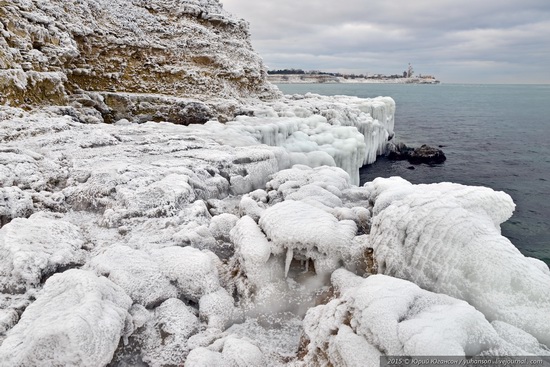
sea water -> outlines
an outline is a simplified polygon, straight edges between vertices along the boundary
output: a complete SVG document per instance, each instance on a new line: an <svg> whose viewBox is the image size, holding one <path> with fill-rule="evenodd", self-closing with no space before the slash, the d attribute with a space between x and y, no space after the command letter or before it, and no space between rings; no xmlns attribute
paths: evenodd
<svg viewBox="0 0 550 367"><path fill-rule="evenodd" d="M286 94L311 92L326 95L354 95L360 97L390 96L396 101L395 130L395 140L414 147L426 144L435 147L441 146L447 157L446 163L438 165L412 165L406 161L390 161L381 157L374 164L361 168L361 183L380 177L400 176L414 183L454 182L469 185L481 185L504 191L511 195L517 207L512 218L502 225L502 233L511 240L524 255L542 259L550 265L550 85L482 85L460 84L418 85L370 84L287 84L277 86Z"/></svg>

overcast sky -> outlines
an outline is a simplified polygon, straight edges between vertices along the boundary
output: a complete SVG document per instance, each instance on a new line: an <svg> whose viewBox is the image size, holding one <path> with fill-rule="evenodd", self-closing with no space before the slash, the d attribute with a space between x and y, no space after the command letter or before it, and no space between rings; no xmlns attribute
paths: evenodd
<svg viewBox="0 0 550 367"><path fill-rule="evenodd" d="M411 62L416 73L434 75L443 82L486 83L550 83L550 0L221 0L226 10L249 21L253 45L270 69L292 68L359 73L401 74Z"/></svg>

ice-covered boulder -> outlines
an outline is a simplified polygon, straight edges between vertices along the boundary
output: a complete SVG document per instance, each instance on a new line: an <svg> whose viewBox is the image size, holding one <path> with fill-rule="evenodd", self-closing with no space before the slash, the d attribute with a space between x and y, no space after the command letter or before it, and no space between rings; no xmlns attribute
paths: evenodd
<svg viewBox="0 0 550 367"><path fill-rule="evenodd" d="M204 367L211 366L230 367L263 366L267 362L261 350L252 342L245 339L230 336L219 340L210 347L200 347L192 350L186 361L186 366L193 367Z"/></svg>
<svg viewBox="0 0 550 367"><path fill-rule="evenodd" d="M81 248L85 245L85 240L78 227L68 222L57 219L55 215L40 212L34 214L27 219L16 218L0 229L0 288L1 292L15 293L22 292L31 287L36 287L42 282L43 278L67 267L76 266L85 262L86 252Z"/></svg>
<svg viewBox="0 0 550 367"><path fill-rule="evenodd" d="M550 323L550 277L542 262L536 263L527 258L506 238L501 235L500 224L512 215L514 203L508 194L481 187L471 187L448 183L425 185L413 185L400 178L383 179L379 178L366 185L374 199L373 222L370 238L381 273L409 280L423 288L434 292L443 293L466 301L484 314L489 321L499 320L515 326L536 337L540 342L550 346L550 334L547 327Z"/></svg>
<svg viewBox="0 0 550 367"><path fill-rule="evenodd" d="M201 326L198 318L195 314L193 309L177 298L172 298L167 300L154 310L153 316L145 326L143 332L139 337L142 343L139 349L141 353L142 359L152 367L171 365L183 365L189 352L189 348L187 344L188 339L199 331Z"/></svg>
<svg viewBox="0 0 550 367"><path fill-rule="evenodd" d="M232 296L223 288L221 288L216 291L202 296L199 301L199 313L201 320L205 321L208 327L221 330L225 330L233 319L235 315L234 300Z"/></svg>
<svg viewBox="0 0 550 367"><path fill-rule="evenodd" d="M379 365L379 356L383 354L412 356L441 355L469 356L480 355L522 355L536 351L540 356L549 352L537 342L529 352L511 344L485 319L484 315L466 302L441 294L429 292L408 281L381 275L374 275L364 279L342 269L333 273L332 282L339 297L326 304L310 309L304 320L304 362L308 363L358 366L364 364L374 366Z"/></svg>
<svg viewBox="0 0 550 367"><path fill-rule="evenodd" d="M208 255L207 251L202 251L192 247L168 247L151 251L151 258L160 265L160 272L172 282L178 290L178 295L194 302L198 302L202 296L215 292L220 289L220 285L217 267L213 257Z"/></svg>
<svg viewBox="0 0 550 367"><path fill-rule="evenodd" d="M294 256L299 254L304 260L313 259L317 274L328 274L342 265L343 261L348 257L350 247L357 232L357 227L354 221L347 220L339 221L333 216L318 208L300 201L288 200L270 207L262 215L259 222L260 226L271 243L271 252L275 254L286 254L286 274Z"/></svg>
<svg viewBox="0 0 550 367"><path fill-rule="evenodd" d="M14 218L18 218L30 216L33 211L33 203L31 195L28 193L23 191L17 187L7 187L3 188L0 188L0 228Z"/></svg>
<svg viewBox="0 0 550 367"><path fill-rule="evenodd" d="M241 267L251 285L258 288L270 281L272 277L270 269L266 264L271 255L271 245L262 230L252 218L248 216L243 216L236 224L230 233L232 242L235 246L235 252Z"/></svg>
<svg viewBox="0 0 550 367"><path fill-rule="evenodd" d="M228 213L224 213L213 217L209 225L209 229L211 233L216 239L221 240L229 240L230 236L230 232L237 222L239 218L233 214Z"/></svg>
<svg viewBox="0 0 550 367"><path fill-rule="evenodd" d="M92 272L72 269L60 274L56 274L47 280L43 290L39 293L36 301L26 309L17 325L9 331L7 337L0 347L0 366L31 366L35 365L64 366L88 366L93 367L107 365L111 360L121 338L132 302L122 289L104 277L98 277Z"/></svg>
<svg viewBox="0 0 550 367"><path fill-rule="evenodd" d="M126 246L116 246L107 249L90 260L87 266L95 271L99 275L103 275L119 286L131 297L133 301L147 307L153 307L158 305L169 298L175 298L178 294L178 290L162 272L161 269L162 265L152 259L150 255L143 251L132 249Z"/></svg>

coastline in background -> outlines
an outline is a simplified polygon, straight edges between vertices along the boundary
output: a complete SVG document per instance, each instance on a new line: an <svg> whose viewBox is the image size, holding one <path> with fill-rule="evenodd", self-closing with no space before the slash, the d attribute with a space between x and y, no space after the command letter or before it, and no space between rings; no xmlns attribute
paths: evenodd
<svg viewBox="0 0 550 367"><path fill-rule="evenodd" d="M311 92L326 95L354 95L359 97L390 96L396 100L395 140L411 146L418 146L425 143L436 147L441 145L447 157L447 162L437 166L419 165L413 166L405 161L392 162L382 157L373 164L361 169L361 183L380 177L400 176L414 183L430 183L447 181L470 185L485 186L504 191L512 196L517 206L513 217L501 225L503 234L510 239L523 254L541 259L550 265L550 227L546 219L550 217L550 202L546 199L550 193L550 150L547 139L550 128L550 85L483 85L453 84L427 85L379 84L287 84L278 86L286 94Z"/></svg>
<svg viewBox="0 0 550 367"><path fill-rule="evenodd" d="M383 76L377 77L346 77L321 74L308 74L304 75L286 74L280 75L268 75L267 80L274 84L439 84L440 81L431 76L421 77L387 77Z"/></svg>

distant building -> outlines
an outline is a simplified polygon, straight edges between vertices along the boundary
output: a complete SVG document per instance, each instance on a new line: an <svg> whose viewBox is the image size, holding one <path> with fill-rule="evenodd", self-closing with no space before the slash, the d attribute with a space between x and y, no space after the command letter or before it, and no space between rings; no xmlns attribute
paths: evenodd
<svg viewBox="0 0 550 367"><path fill-rule="evenodd" d="M409 78L413 77L414 73L414 71L412 67L411 63L408 64L407 77Z"/></svg>

